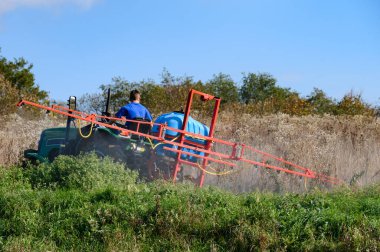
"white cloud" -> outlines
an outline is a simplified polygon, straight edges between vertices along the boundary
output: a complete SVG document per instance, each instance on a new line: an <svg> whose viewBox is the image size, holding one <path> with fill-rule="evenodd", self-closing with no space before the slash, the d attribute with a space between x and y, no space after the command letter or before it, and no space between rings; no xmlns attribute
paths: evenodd
<svg viewBox="0 0 380 252"><path fill-rule="evenodd" d="M20 7L53 7L67 5L76 5L82 8L89 8L99 0L0 0L0 14L10 11L11 11Z"/></svg>

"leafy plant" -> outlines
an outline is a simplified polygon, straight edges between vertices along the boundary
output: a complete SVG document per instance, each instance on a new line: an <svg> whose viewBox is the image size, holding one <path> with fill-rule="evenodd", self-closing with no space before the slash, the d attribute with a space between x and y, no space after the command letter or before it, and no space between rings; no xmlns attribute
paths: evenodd
<svg viewBox="0 0 380 252"><path fill-rule="evenodd" d="M118 186L122 187L132 183L137 179L137 173L130 171L125 171L124 164L112 162L110 158L105 158L100 161L95 154L80 156L77 158L61 155L56 158L52 163L44 163L36 167L29 167L28 174L31 184L35 188L65 188L87 190L98 188L106 187L112 184Z"/></svg>
<svg viewBox="0 0 380 252"><path fill-rule="evenodd" d="M315 191L308 194L275 194L255 193L236 195L211 187L199 188L186 184L174 184L161 181L147 184L137 182L134 174L126 171L127 177L121 174L123 167L108 160L99 160L93 155L87 156L58 158L56 162L50 165L43 165L27 170L16 168L0 171L0 250L89 250L94 251L137 250L181 250L207 251L211 249L222 251L277 250L363 250L376 251L380 249L380 212L379 185L361 189L340 188L332 192Z"/></svg>

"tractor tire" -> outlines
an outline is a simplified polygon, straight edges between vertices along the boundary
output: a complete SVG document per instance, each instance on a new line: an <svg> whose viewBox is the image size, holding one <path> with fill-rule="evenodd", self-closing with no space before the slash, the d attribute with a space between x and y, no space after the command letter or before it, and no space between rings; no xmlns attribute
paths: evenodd
<svg viewBox="0 0 380 252"><path fill-rule="evenodd" d="M88 139L83 138L79 140L75 148L75 154L78 155L81 153L89 153L94 152L99 158L103 158L107 156L113 159L114 161L124 163L128 165L131 161L130 160L130 155L127 155L123 147L116 143L113 143L112 140L103 135L96 135Z"/></svg>
<svg viewBox="0 0 380 252"><path fill-rule="evenodd" d="M92 152L96 154L99 158L103 158L107 156L109 156L109 149L108 142L103 139L99 137L92 137L88 139L80 139L78 143L77 144L75 153L77 154L84 153L90 153Z"/></svg>
<svg viewBox="0 0 380 252"><path fill-rule="evenodd" d="M149 180L154 180L159 179L170 180L172 179L172 175L175 168L176 162L177 161L173 158L165 156L157 155L153 152L151 156L150 161L147 167L148 168L148 172L147 176Z"/></svg>
<svg viewBox="0 0 380 252"><path fill-rule="evenodd" d="M48 158L49 162L53 162L56 157L60 154L60 150L57 148L55 148L51 150L48 154Z"/></svg>
<svg viewBox="0 0 380 252"><path fill-rule="evenodd" d="M39 163L39 161L34 158L28 158L30 159L26 159L22 160L21 165L22 168L25 169L31 166L31 165L33 166L37 166Z"/></svg>

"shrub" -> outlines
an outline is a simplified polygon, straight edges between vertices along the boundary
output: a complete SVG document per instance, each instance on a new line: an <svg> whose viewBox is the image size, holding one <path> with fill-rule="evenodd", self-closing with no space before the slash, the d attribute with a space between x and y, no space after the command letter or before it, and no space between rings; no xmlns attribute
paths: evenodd
<svg viewBox="0 0 380 252"><path fill-rule="evenodd" d="M371 108L369 105L364 102L360 94L358 95L353 94L353 92L349 92L351 93L345 95L339 103L337 104L336 109L336 114L339 115L366 115L371 116L375 115L375 109Z"/></svg>
<svg viewBox="0 0 380 252"><path fill-rule="evenodd" d="M32 186L37 188L41 187L52 188L57 188L76 189L89 190L95 188L101 188L109 186L123 187L129 184L134 183L137 178L137 173L130 171L125 171L124 165L120 163L115 163L109 158L105 158L100 161L94 153L90 155L82 155L78 157L65 156L63 155L59 156L51 163L44 163L36 167L30 167L28 173L30 180Z"/></svg>

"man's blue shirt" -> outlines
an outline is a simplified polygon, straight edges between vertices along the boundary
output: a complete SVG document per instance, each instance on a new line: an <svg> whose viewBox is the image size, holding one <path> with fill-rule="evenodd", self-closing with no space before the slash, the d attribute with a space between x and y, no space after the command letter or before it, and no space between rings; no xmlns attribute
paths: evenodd
<svg viewBox="0 0 380 252"><path fill-rule="evenodd" d="M128 104L120 108L120 109L116 114L115 113L116 117L120 118L123 116L127 117L126 118L126 119L130 119L132 120L138 118L146 119L147 120L152 121L152 117L148 110L144 106L139 103L132 102ZM125 124L128 126L128 123Z"/></svg>

